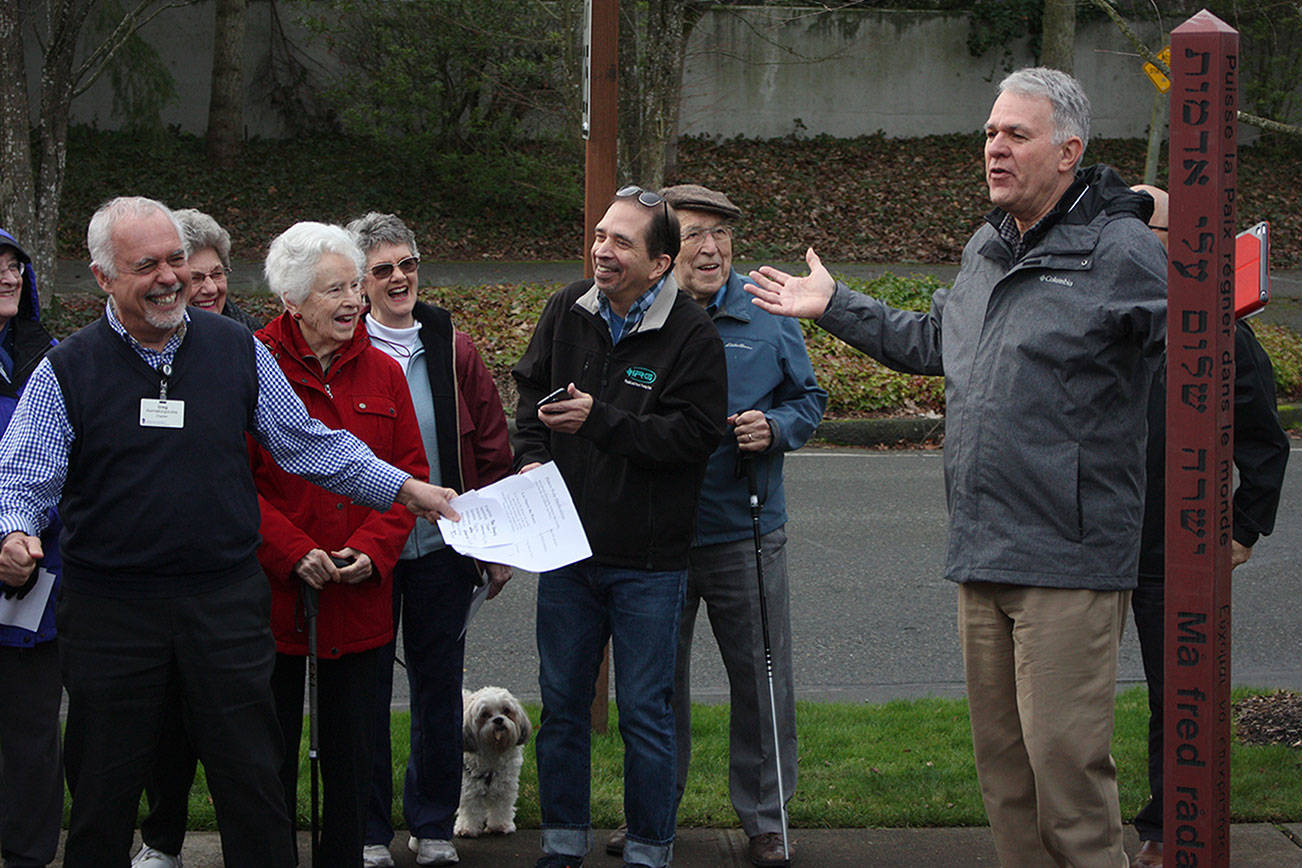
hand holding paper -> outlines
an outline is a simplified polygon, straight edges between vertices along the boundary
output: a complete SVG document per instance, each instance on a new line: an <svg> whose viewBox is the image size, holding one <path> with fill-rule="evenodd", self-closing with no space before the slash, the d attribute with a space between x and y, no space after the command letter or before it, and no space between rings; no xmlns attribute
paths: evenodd
<svg viewBox="0 0 1302 868"><path fill-rule="evenodd" d="M553 461L527 473L511 476L484 488L459 495L452 502L462 518L458 523L439 518L438 525L445 541L460 553L487 562L506 564L534 572L556 569L591 556L591 550L568 490Z"/></svg>

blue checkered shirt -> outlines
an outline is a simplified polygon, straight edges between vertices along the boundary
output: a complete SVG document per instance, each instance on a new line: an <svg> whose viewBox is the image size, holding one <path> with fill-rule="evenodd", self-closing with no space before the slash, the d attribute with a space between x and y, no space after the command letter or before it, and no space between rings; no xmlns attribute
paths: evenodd
<svg viewBox="0 0 1302 868"><path fill-rule="evenodd" d="M611 331L612 343L617 344L622 337L633 332L641 321L646 311L651 307L664 283L665 278L661 278L658 282L640 296L631 304L627 313L621 320L613 310L605 293L598 293L598 309Z"/></svg>
<svg viewBox="0 0 1302 868"><path fill-rule="evenodd" d="M391 506L400 487L410 475L376 458L369 448L349 432L331 429L311 417L262 342L253 340L258 387L253 434L282 468L371 508L384 512ZM43 359L33 372L0 443L0 537L15 530L35 536L45 527L49 508L58 503L66 476L70 448L76 434L68 419L62 392L48 359ZM184 339L190 314L160 351L140 345L123 327L110 300L105 315L111 328L152 368L171 362Z"/></svg>

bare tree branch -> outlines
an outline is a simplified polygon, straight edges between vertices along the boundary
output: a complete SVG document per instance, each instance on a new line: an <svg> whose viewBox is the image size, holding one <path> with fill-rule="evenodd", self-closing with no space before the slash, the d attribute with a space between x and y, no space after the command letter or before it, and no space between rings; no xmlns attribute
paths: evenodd
<svg viewBox="0 0 1302 868"><path fill-rule="evenodd" d="M1171 74L1169 67L1143 42L1109 0L1090 0L1094 5L1103 11L1113 20L1121 31L1131 42L1141 56L1169 78ZM1262 129L1283 134L1302 137L1302 126L1287 124L1238 110L1236 115L1239 122Z"/></svg>
<svg viewBox="0 0 1302 868"><path fill-rule="evenodd" d="M164 3L159 0L140 0L135 8L123 16L114 29L83 61L75 72L73 79L76 83L73 96L79 96L92 86L105 69L113 56L131 36L165 10L193 5L196 0L174 0Z"/></svg>

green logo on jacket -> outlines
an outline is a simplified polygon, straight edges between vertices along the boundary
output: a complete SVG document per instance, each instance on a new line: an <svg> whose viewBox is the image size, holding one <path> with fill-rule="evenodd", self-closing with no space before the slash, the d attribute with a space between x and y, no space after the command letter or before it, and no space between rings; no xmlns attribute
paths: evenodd
<svg viewBox="0 0 1302 868"><path fill-rule="evenodd" d="M636 366L632 366L626 369L626 376L635 381L650 385L655 383L657 376L655 372L647 368Z"/></svg>

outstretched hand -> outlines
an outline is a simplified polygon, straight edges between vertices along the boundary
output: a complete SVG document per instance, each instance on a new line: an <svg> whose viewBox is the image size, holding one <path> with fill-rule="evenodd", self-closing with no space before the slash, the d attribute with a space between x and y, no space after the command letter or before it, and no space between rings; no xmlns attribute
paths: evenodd
<svg viewBox="0 0 1302 868"><path fill-rule="evenodd" d="M771 266L765 266L748 274L754 284L745 284L745 289L753 295L755 304L772 314L793 317L818 318L824 313L835 289L835 282L811 246L805 258L811 272L803 277L795 277Z"/></svg>

